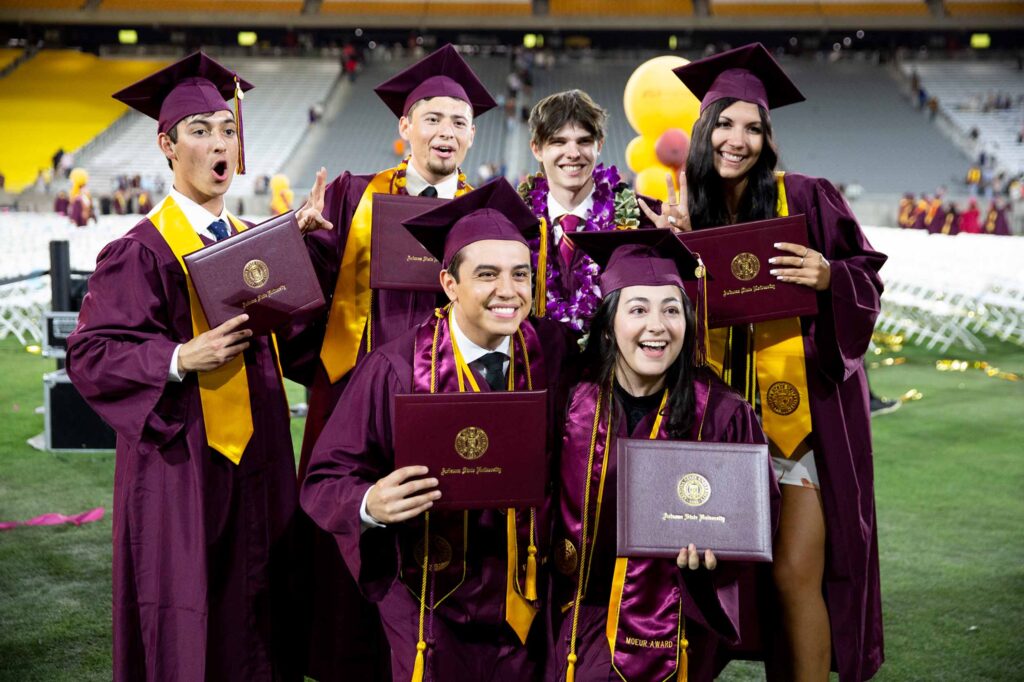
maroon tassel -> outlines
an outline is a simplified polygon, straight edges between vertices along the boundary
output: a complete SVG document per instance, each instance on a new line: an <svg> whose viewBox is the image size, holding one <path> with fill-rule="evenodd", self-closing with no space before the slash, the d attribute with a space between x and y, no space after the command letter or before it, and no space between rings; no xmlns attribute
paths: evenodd
<svg viewBox="0 0 1024 682"><path fill-rule="evenodd" d="M695 340L694 359L697 367L702 367L707 365L709 353L709 338L707 308L706 269L699 254L695 253L698 263L695 274L697 281L697 297L695 315Z"/></svg>

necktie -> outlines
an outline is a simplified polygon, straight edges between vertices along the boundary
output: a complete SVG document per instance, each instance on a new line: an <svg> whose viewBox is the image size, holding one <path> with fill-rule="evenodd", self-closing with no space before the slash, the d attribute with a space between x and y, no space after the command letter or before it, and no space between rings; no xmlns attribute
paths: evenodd
<svg viewBox="0 0 1024 682"><path fill-rule="evenodd" d="M501 390L505 390L505 377L503 369L504 362L508 359L504 353L498 352L489 352L471 363L476 370L480 372L491 388L496 391Z"/></svg>
<svg viewBox="0 0 1024 682"><path fill-rule="evenodd" d="M563 233L558 245L559 256L565 266L571 266L574 249L574 245L569 235L577 230L580 222L580 217L572 214L565 214L558 220Z"/></svg>
<svg viewBox="0 0 1024 682"><path fill-rule="evenodd" d="M419 193L419 196L424 197L437 198L438 194L436 187L429 185Z"/></svg>
<svg viewBox="0 0 1024 682"><path fill-rule="evenodd" d="M214 235L217 241L227 238L230 234L227 224L223 219L219 219L212 222L207 228L210 233Z"/></svg>

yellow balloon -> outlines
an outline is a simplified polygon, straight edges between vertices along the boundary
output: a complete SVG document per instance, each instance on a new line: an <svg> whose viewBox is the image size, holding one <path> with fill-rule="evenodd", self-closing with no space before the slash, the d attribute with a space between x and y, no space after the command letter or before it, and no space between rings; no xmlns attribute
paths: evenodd
<svg viewBox="0 0 1024 682"><path fill-rule="evenodd" d="M625 158L628 166L634 173L638 173L648 167L658 163L657 156L655 150L655 140L644 136L638 136L629 142L625 151Z"/></svg>
<svg viewBox="0 0 1024 682"><path fill-rule="evenodd" d="M660 164L655 164L639 172L636 177L635 186L636 193L665 202L668 201L668 189L665 175L673 172L668 168Z"/></svg>
<svg viewBox="0 0 1024 682"><path fill-rule="evenodd" d="M628 79L624 92L624 106L627 119L638 133L655 141L667 129L673 127L682 129L689 135L699 115L700 102L671 70L686 64L689 60L676 56L667 55L654 58L640 65Z"/></svg>

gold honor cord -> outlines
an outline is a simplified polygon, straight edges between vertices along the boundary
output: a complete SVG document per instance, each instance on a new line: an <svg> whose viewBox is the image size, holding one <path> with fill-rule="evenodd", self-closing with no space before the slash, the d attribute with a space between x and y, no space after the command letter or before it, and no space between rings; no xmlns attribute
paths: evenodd
<svg viewBox="0 0 1024 682"><path fill-rule="evenodd" d="M197 372L205 432L209 446L222 454L234 463L238 464L253 433L253 425L248 382L242 354L215 370ZM203 248L203 242L172 198L168 196L149 219L169 246L185 273L189 295L193 336L209 331L209 326L183 259L184 255ZM237 231L244 231L246 226L229 214L231 221Z"/></svg>
<svg viewBox="0 0 1024 682"><path fill-rule="evenodd" d="M537 318L546 316L546 289L547 267L548 241L548 226L546 220L540 217L539 236L538 258L535 276L534 314Z"/></svg>

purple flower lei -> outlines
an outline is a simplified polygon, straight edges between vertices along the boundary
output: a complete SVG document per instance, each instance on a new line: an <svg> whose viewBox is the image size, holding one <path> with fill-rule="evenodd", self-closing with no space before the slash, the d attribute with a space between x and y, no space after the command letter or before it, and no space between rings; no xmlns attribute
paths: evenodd
<svg viewBox="0 0 1024 682"><path fill-rule="evenodd" d="M598 266L587 256L579 260L573 274L573 280L576 285L574 291L564 291L561 276L562 264L557 256L552 226L547 207L549 186L544 174L538 174L528 179L519 189L535 216L544 220L548 230L548 250L546 280L546 308L548 316L567 325L578 331L587 331L590 319L600 306L601 294L597 281L600 271ZM615 214L615 189L621 180L616 167L597 165L592 174L594 180L593 203L582 226L578 231L606 231L616 229ZM536 270L540 237L530 242L534 267Z"/></svg>

